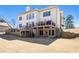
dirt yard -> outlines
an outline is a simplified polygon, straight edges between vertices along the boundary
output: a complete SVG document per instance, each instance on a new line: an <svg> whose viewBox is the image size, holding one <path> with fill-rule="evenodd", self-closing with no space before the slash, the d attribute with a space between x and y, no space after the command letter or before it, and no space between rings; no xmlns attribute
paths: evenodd
<svg viewBox="0 0 79 59"><path fill-rule="evenodd" d="M23 53L30 52L41 52L39 53L43 52L47 53L46 52L48 53L49 52L53 53L51 52L61 52L59 53L63 52L67 53L68 52L79 52L79 29L67 29L69 30L64 30L64 33L62 33L62 37L60 38L53 38L55 39L49 38L51 39L45 38L22 38L12 35L10 35L0 34L0 52L5 53L6 52L10 52L11 53L12 52L19 53L22 52L20 53L25 52Z"/></svg>

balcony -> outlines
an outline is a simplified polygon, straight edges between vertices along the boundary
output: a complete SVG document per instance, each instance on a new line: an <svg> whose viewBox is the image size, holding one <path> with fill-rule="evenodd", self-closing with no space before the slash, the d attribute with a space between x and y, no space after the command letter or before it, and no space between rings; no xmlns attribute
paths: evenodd
<svg viewBox="0 0 79 59"><path fill-rule="evenodd" d="M41 21L37 23L37 26L42 26L51 25L55 26L55 23L53 21L49 20L50 21Z"/></svg>

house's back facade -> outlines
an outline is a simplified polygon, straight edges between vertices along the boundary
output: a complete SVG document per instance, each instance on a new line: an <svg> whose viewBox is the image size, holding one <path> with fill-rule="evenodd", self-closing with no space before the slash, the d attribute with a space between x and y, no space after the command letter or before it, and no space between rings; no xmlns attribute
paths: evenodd
<svg viewBox="0 0 79 59"><path fill-rule="evenodd" d="M26 12L19 15L18 17L19 23L19 27L21 34L19 35L23 36L27 36L25 37L30 36L44 36L45 38L45 36L49 37L53 37L58 36L61 34L61 30L62 30L64 24L63 11L60 11L58 7L56 6L51 6L47 8L41 9L36 9L30 10L30 8L28 5L26 8Z"/></svg>

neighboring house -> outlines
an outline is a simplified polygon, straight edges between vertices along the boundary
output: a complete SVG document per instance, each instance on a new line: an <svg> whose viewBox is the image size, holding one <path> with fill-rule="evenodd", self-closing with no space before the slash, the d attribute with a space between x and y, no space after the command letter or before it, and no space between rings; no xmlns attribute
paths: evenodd
<svg viewBox="0 0 79 59"><path fill-rule="evenodd" d="M51 37L60 36L62 32L62 30L64 26L64 22L63 11L59 10L58 6L51 6L47 8L41 9L32 9L31 11L29 6L27 6L26 9L25 13L20 14L18 15L19 27L21 35L20 33L21 36L27 36L25 37L30 36L45 36L43 37L47 36L45 37Z"/></svg>
<svg viewBox="0 0 79 59"><path fill-rule="evenodd" d="M8 24L3 20L0 20L0 32L6 32L6 30L8 30L10 28Z"/></svg>

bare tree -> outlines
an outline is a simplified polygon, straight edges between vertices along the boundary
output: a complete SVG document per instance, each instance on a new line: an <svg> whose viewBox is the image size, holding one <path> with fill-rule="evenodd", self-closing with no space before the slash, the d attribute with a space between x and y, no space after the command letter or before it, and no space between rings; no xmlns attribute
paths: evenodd
<svg viewBox="0 0 79 59"><path fill-rule="evenodd" d="M66 29L68 29L75 28L73 19L75 18L71 15L67 15L67 17L65 19L65 25Z"/></svg>

